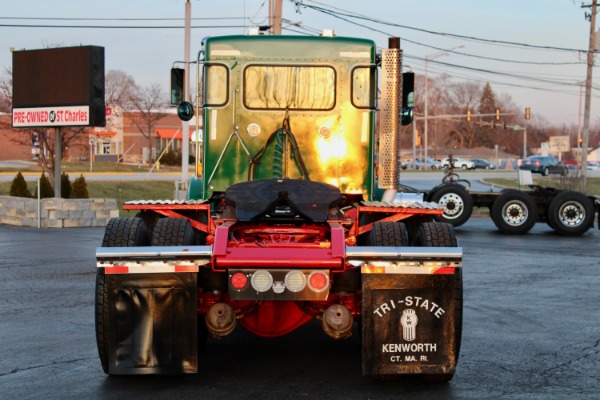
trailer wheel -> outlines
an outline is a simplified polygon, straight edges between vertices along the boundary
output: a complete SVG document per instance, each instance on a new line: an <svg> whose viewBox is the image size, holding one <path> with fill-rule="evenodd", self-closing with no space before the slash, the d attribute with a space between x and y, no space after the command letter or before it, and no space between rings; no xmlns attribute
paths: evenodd
<svg viewBox="0 0 600 400"><path fill-rule="evenodd" d="M588 197L581 193L572 191L563 191L556 196L551 202L548 209L548 224L559 234L565 236L576 236L584 234L589 228L593 226L594 216L594 206L592 202Z"/></svg>
<svg viewBox="0 0 600 400"><path fill-rule="evenodd" d="M442 222L446 222L455 226L459 226L465 223L471 216L473 209L473 200L471 196L464 187L458 184L449 184L441 187L432 193L430 201L439 203L442 206L444 213L440 218Z"/></svg>
<svg viewBox="0 0 600 400"><path fill-rule="evenodd" d="M108 221L103 239L102 247L118 247L145 246L149 245L149 237L147 228L144 222L141 218L113 218ZM108 362L110 351L109 347L110 323L109 317L110 305L108 302L108 294L105 275L103 271L98 270L96 278L95 309L95 325L97 345L99 355L103 371L108 374Z"/></svg>
<svg viewBox="0 0 600 400"><path fill-rule="evenodd" d="M372 246L409 246L409 238L408 231L405 224L400 222L390 222L387 221L383 222L375 222L367 240L367 245Z"/></svg>
<svg viewBox="0 0 600 400"><path fill-rule="evenodd" d="M444 223L426 222L419 225L418 231L415 243L416 246L441 247L458 247L458 242L454 228L450 223ZM461 347L463 310L463 293L462 268L456 268L454 273L455 327L455 336L454 334L456 361L458 361ZM426 381L433 382L448 382L453 378L453 374L429 374L422 376Z"/></svg>
<svg viewBox="0 0 600 400"><path fill-rule="evenodd" d="M491 209L491 217L495 225L502 233L509 234L526 234L535 224L538 217L538 210L537 205L531 197L525 193L515 190L507 190L500 195L493 203Z"/></svg>

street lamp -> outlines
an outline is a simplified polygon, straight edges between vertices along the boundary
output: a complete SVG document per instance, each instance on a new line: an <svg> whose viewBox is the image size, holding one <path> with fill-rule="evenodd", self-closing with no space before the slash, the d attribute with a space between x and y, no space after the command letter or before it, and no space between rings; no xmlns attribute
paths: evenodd
<svg viewBox="0 0 600 400"><path fill-rule="evenodd" d="M424 114L424 153L424 168L428 170L428 162L427 164L428 156L427 150L428 144L428 61L431 59L447 55L452 51L459 48L465 48L461 45L443 51L425 56L425 91Z"/></svg>

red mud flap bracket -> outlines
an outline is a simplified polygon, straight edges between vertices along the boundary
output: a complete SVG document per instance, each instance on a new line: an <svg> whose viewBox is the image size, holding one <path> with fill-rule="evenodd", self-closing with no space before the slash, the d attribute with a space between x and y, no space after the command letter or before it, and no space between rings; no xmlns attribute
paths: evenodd
<svg viewBox="0 0 600 400"><path fill-rule="evenodd" d="M381 258L377 261L367 259L361 268L362 274L362 366L363 374L381 377L409 374L421 374L440 381L450 380L454 374L459 354L462 329L462 248L444 249L442 254L439 248L416 248L411 261L391 262ZM430 249L440 252L433 259L418 261L419 255L423 256ZM412 258L401 247L399 259ZM385 248L388 253L393 248Z"/></svg>

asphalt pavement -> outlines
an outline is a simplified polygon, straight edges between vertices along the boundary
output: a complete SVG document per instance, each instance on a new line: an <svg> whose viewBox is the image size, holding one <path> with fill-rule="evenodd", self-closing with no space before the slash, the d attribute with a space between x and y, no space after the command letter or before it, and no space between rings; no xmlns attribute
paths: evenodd
<svg viewBox="0 0 600 400"><path fill-rule="evenodd" d="M412 380L378 381L361 375L360 340L357 335L347 340L334 341L321 332L320 324L312 323L285 337L271 340L255 337L239 328L230 336L220 340L210 340L200 354L200 373L196 375L107 377L102 371L96 349L94 326L95 248L100 244L103 234L102 228L41 229L0 226L0 399L62 399L273 399L570 399L597 399L600 388L598 373L600 369L600 232L596 227L579 238L560 237L544 224L538 224L525 236L507 236L498 233L490 219L473 218L457 230L460 244L464 250L464 319L461 354L454 379L449 384L430 384Z"/></svg>

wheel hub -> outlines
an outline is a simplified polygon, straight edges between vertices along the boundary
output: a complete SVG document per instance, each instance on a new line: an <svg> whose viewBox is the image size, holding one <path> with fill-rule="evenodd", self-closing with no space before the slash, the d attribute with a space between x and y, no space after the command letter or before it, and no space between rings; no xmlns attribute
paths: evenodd
<svg viewBox="0 0 600 400"><path fill-rule="evenodd" d="M527 219L528 215L527 214L527 209L522 203L517 202L515 203L511 203L506 205L503 213L504 219L507 223L515 226L523 224Z"/></svg>
<svg viewBox="0 0 600 400"><path fill-rule="evenodd" d="M443 207L446 218L455 218L461 214L464 208L464 204L461 197L456 195L452 193L448 193L440 198L438 203Z"/></svg>
<svg viewBox="0 0 600 400"><path fill-rule="evenodd" d="M577 203L566 203L561 209L559 214L559 218L562 223L567 226L577 226L581 224L585 219L585 211L583 207Z"/></svg>

